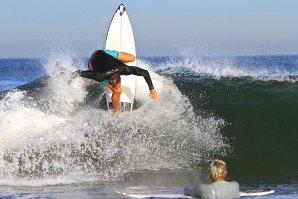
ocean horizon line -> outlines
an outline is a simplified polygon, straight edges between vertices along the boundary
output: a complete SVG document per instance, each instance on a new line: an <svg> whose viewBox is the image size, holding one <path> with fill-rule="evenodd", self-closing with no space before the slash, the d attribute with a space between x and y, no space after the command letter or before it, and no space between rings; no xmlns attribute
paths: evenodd
<svg viewBox="0 0 298 199"><path fill-rule="evenodd" d="M298 56L298 54L259 54L255 54L253 55L195 55L197 56L189 55L190 58L191 57L208 57L212 58L212 57L216 58L225 57L294 57ZM40 60L47 59L47 57L0 57L0 60ZM181 58L188 57L189 56L180 55L162 55L160 56L154 55L150 56L139 56L137 57L141 59L144 58ZM89 57L85 57L84 56L80 57L73 57L76 59L89 59Z"/></svg>

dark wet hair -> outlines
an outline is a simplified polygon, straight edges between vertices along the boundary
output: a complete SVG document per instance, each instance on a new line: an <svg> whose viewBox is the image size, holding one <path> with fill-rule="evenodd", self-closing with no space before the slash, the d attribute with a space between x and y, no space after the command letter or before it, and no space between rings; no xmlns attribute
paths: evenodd
<svg viewBox="0 0 298 199"><path fill-rule="evenodd" d="M119 73L117 71L116 73L112 73L111 76L110 74L108 78L110 79L108 80L112 79L116 79L118 84L119 83L121 82L121 78Z"/></svg>

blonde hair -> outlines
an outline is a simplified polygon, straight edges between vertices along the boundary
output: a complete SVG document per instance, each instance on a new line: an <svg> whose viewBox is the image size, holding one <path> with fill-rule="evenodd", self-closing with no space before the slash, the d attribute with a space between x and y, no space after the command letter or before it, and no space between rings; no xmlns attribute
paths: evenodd
<svg viewBox="0 0 298 199"><path fill-rule="evenodd" d="M217 178L222 178L224 179L227 175L227 167L225 162L221 160L213 160L210 165L210 172Z"/></svg>

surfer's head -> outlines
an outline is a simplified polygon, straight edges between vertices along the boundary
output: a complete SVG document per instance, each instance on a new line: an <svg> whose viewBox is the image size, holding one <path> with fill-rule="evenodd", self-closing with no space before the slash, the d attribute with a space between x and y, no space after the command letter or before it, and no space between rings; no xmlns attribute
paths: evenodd
<svg viewBox="0 0 298 199"><path fill-rule="evenodd" d="M120 75L117 71L116 73L112 73L114 74L109 75L109 84L113 86L114 88L119 82L120 84L121 79Z"/></svg>
<svg viewBox="0 0 298 199"><path fill-rule="evenodd" d="M227 167L225 162L221 160L213 160L210 165L210 175L212 179L212 181L220 181L225 180L226 177L228 172L227 171Z"/></svg>

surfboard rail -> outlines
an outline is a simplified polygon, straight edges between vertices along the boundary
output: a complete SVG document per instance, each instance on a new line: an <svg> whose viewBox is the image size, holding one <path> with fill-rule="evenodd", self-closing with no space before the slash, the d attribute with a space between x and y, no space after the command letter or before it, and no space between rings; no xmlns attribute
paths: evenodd
<svg viewBox="0 0 298 199"><path fill-rule="evenodd" d="M193 197L185 195L184 193L173 193L166 190L161 190L151 189L153 190L147 189L149 188L143 190L141 189L136 189L133 187L129 187L129 188L122 190L117 190L116 192L123 195L133 198L193 198ZM274 190L267 188L265 189L260 189L248 190L240 192L240 197L248 197L259 196L263 196L275 193L275 190Z"/></svg>
<svg viewBox="0 0 298 199"><path fill-rule="evenodd" d="M240 196L242 197L247 196L262 196L271 194L275 193L275 190L269 189L256 189L252 190L247 190L243 192L240 192Z"/></svg>

